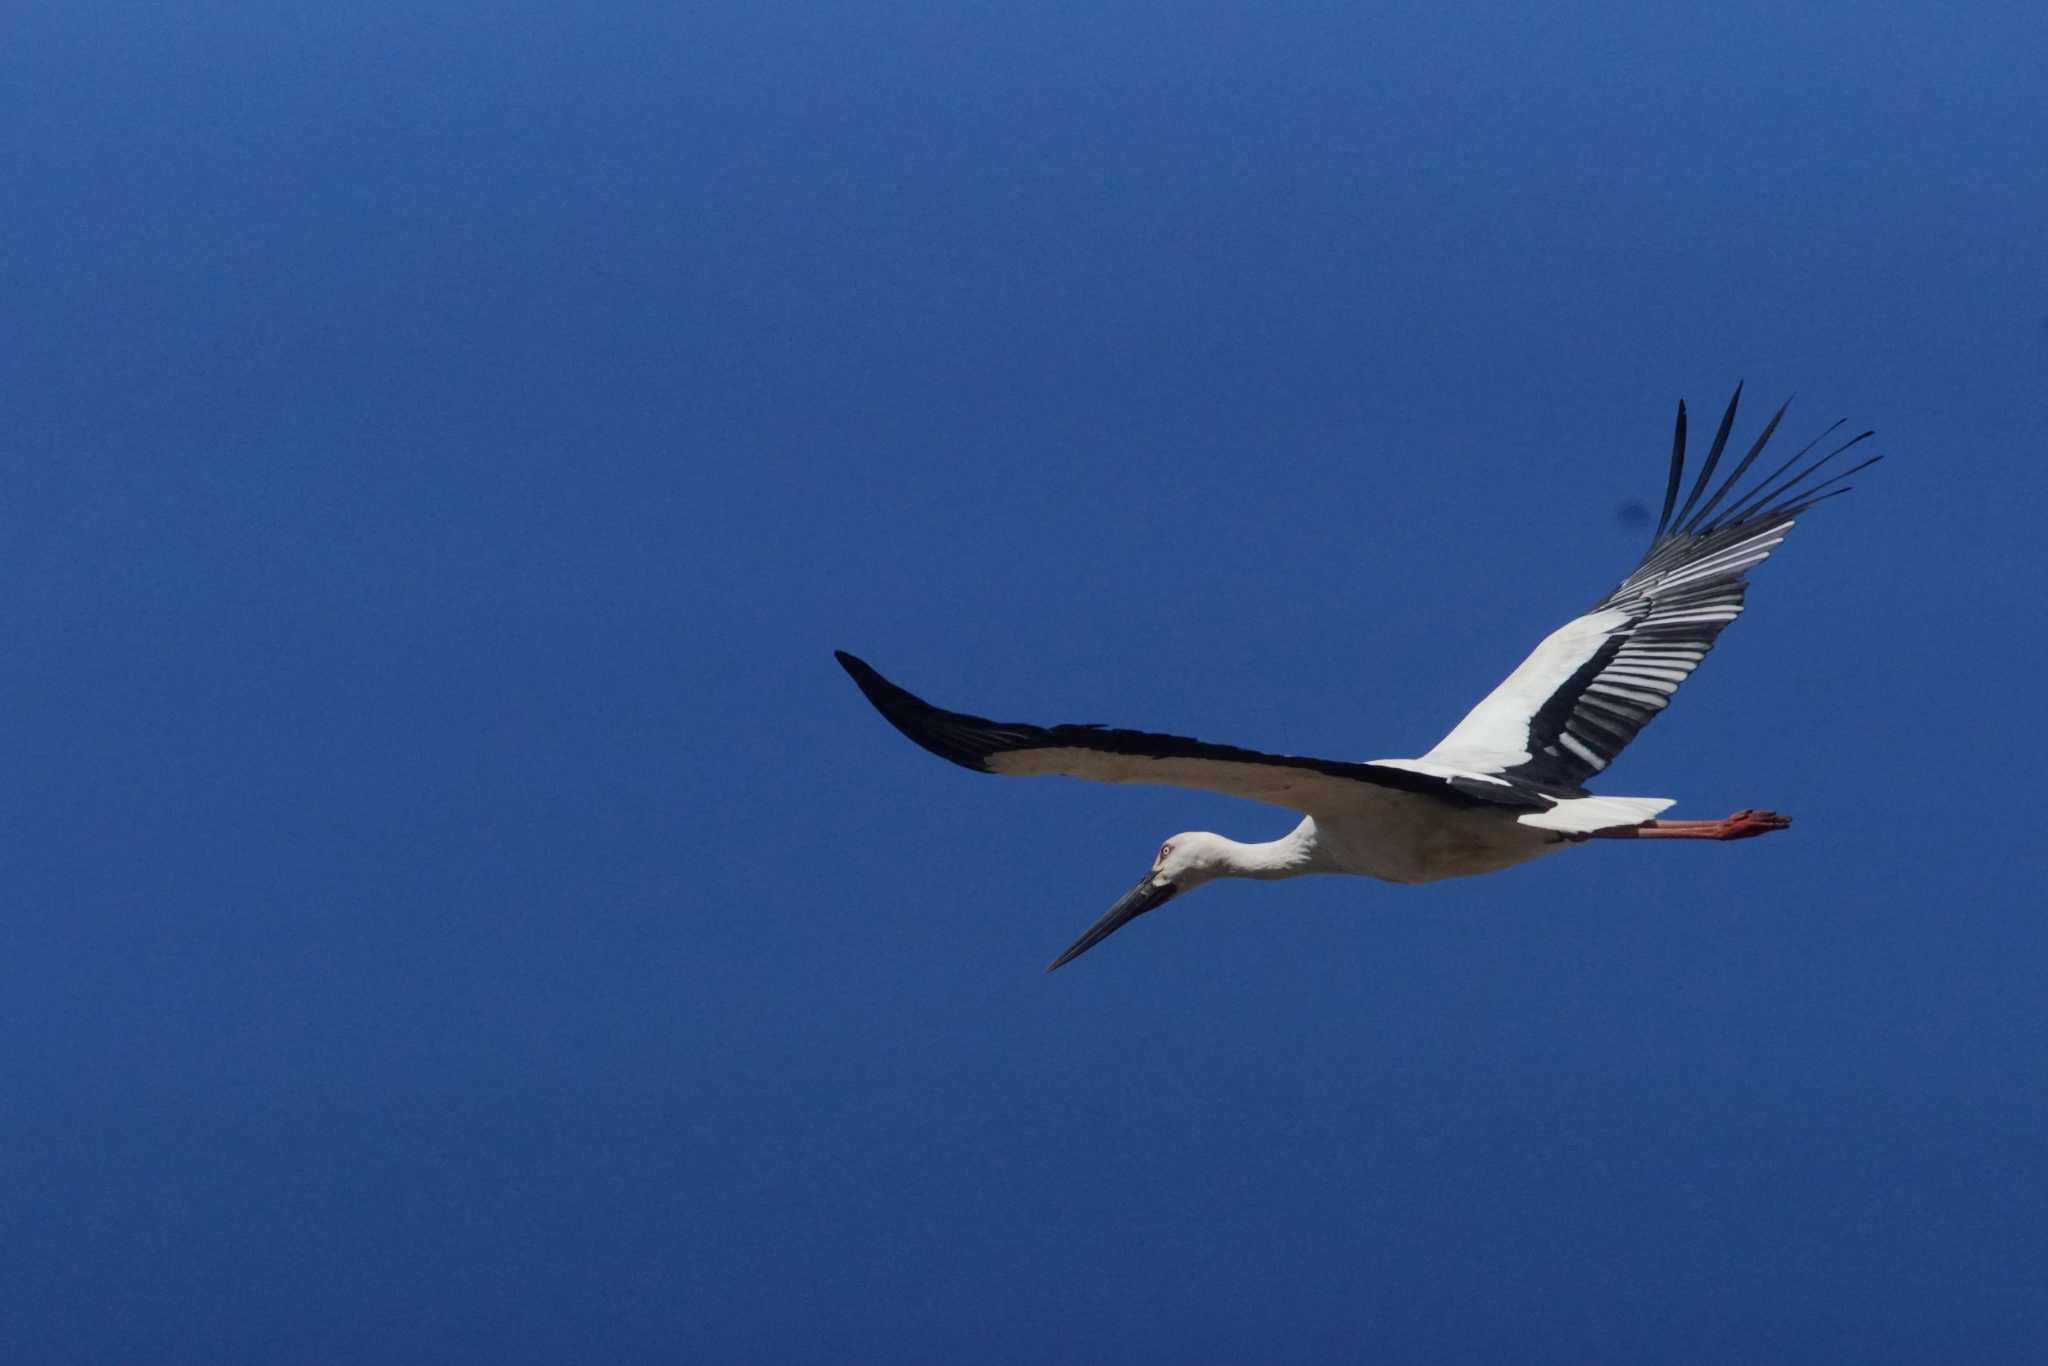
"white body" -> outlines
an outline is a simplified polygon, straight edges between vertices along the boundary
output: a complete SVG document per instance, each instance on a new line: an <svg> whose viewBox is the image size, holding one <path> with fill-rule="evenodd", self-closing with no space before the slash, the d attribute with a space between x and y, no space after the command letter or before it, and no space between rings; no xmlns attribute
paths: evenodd
<svg viewBox="0 0 2048 1366"><path fill-rule="evenodd" d="M1419 883L1499 871L1569 847L1572 835L1640 823L1672 804L1669 799L1596 797L1564 802L1551 811L1519 818L1495 808L1446 809L1401 793L1364 790L1355 799L1306 816L1285 838L1265 844L1244 844L1217 836L1212 876L1275 878L1315 873L1360 875L1397 883Z"/></svg>
<svg viewBox="0 0 2048 1366"><path fill-rule="evenodd" d="M1386 801L1362 803L1355 810L1302 820L1294 835L1312 842L1328 871L1364 875L1396 883L1420 883L1498 871L1568 847L1563 836L1527 826L1483 809L1431 812L1420 801L1391 793Z"/></svg>

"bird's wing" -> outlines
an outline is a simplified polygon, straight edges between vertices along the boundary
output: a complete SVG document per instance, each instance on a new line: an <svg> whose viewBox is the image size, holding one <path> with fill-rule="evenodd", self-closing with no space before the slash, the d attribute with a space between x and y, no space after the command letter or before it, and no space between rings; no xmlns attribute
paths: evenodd
<svg viewBox="0 0 2048 1366"><path fill-rule="evenodd" d="M1461 806L1495 806L1518 810L1547 810L1554 802L1511 779L1457 772L1424 764L1363 763L1278 755L1175 736L1091 725L1040 726L998 721L936 708L889 681L863 661L840 650L835 656L876 709L909 739L938 756L974 771L1008 775L1056 774L1110 783L1148 783L1198 789L1264 802L1306 813L1357 793L1356 784L1423 796Z"/></svg>
<svg viewBox="0 0 2048 1366"><path fill-rule="evenodd" d="M1736 490L1785 414L1782 405L1735 468L1702 502L1729 436L1742 388L1738 385L1683 507L1676 507L1684 465L1687 410L1680 403L1663 511L1644 560L1590 612L1556 630L1423 759L1523 782L1551 792L1573 792L1606 767L1659 711L1743 608L1747 571L1764 561L1805 510L1847 488L1835 486L1879 457L1817 482L1814 477L1831 461L1872 434L1865 431L1789 475L1793 467L1842 425L1838 422L1762 480Z"/></svg>

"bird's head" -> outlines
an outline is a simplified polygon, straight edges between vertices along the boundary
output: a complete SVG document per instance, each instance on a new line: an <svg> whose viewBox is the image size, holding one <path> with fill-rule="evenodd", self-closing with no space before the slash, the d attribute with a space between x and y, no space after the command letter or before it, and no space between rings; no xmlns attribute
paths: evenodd
<svg viewBox="0 0 2048 1366"><path fill-rule="evenodd" d="M1135 918L1229 871L1234 842L1209 832L1187 832L1173 836L1161 845L1149 872L1047 967L1050 972L1075 959Z"/></svg>

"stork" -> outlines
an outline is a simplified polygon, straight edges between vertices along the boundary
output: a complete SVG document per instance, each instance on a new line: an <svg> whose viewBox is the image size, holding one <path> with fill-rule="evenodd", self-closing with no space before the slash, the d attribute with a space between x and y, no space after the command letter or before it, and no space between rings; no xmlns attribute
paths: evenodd
<svg viewBox="0 0 2048 1366"><path fill-rule="evenodd" d="M1729 440L1742 390L1738 384L1682 506L1688 415L1679 403L1662 512L1644 557L1611 593L1551 634L1433 748L1418 758L1353 761L1275 754L1166 734L1091 725L1002 722L934 707L847 652L834 653L870 703L905 736L936 755L973 771L1010 776L1061 775L1102 782L1159 784L1221 793L1287 808L1302 817L1291 833L1270 842L1245 844L1207 831L1176 834L1161 844L1147 874L1051 963L1048 972L1065 965L1141 915L1217 878L1280 879L1309 874L1353 874L1401 884L1495 872L1593 839L1741 840L1787 828L1790 820L1769 810L1745 809L1719 820L1658 820L1674 798L1591 795L1585 788L1666 705L1744 606L1747 572L1765 560L1806 510L1849 489L1843 481L1881 458L1874 456L1821 480L1820 471L1873 434L1866 431L1793 470L1843 425L1835 423L1764 478L1738 489L1786 413L1781 405L1725 479L1708 491Z"/></svg>

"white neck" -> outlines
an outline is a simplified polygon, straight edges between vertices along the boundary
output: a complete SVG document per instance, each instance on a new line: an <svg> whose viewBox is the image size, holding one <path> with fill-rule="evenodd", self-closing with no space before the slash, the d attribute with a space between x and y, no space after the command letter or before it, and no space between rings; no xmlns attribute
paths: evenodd
<svg viewBox="0 0 2048 1366"><path fill-rule="evenodd" d="M1292 832L1274 841L1249 844L1226 840L1228 861L1217 875L1273 880L1309 874L1339 871L1319 843L1314 818L1305 818Z"/></svg>

